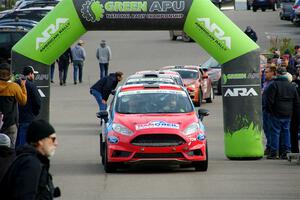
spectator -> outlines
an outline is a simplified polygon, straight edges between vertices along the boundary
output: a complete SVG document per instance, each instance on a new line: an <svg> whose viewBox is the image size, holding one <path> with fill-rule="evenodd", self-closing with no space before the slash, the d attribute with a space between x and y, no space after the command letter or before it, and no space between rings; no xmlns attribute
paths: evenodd
<svg viewBox="0 0 300 200"><path fill-rule="evenodd" d="M26 137L28 145L21 146L17 151L17 158L11 165L4 176L0 185L0 189L1 199L11 200L12 199L26 199L30 200L41 199L46 199L51 200L55 197L61 196L58 188L54 188L52 181L52 177L49 172L50 164L49 158L54 155L57 145L57 139L54 128L47 122L43 120L35 120L29 125Z"/></svg>
<svg viewBox="0 0 300 200"><path fill-rule="evenodd" d="M26 132L29 125L38 115L40 113L41 103L41 98L38 91L37 87L35 86L33 82L35 77L35 74L38 74L38 72L34 70L35 69L31 66L27 66L23 68L23 74L26 78L26 84L25 84L27 92L27 103L23 106L19 105L19 125L16 143L16 147L23 145L26 143Z"/></svg>
<svg viewBox="0 0 300 200"><path fill-rule="evenodd" d="M69 47L59 58L58 60L59 72L60 85L66 85L66 81L68 72L68 68L70 63L73 59L72 58L71 50Z"/></svg>
<svg viewBox="0 0 300 200"><path fill-rule="evenodd" d="M10 147L11 143L10 139L7 135L0 133L0 182L5 173L15 158L15 150L11 148Z"/></svg>
<svg viewBox="0 0 300 200"><path fill-rule="evenodd" d="M79 40L76 46L72 48L71 53L72 51L73 65L73 76L74 84L77 84L77 77L79 71L79 83L82 83L82 78L84 62L85 61L86 53L83 47L82 47L84 43L83 42L82 40Z"/></svg>
<svg viewBox="0 0 300 200"><path fill-rule="evenodd" d="M107 100L112 91L115 89L119 81L120 82L123 78L123 72L114 72L116 73L112 73L97 81L90 89L90 94L92 94L95 98L97 102L99 107L99 111L104 110L106 110L107 106Z"/></svg>
<svg viewBox="0 0 300 200"><path fill-rule="evenodd" d="M264 92L269 86L273 81L274 76L275 78L276 67L267 67L265 70L265 74L266 78L264 84L263 83L262 96L262 103L263 121L263 129L265 134L266 140L266 147L264 153L266 155L268 155L270 152L270 144L271 140L270 137L271 133L270 126L270 119L269 114L266 110L267 105L266 104L266 96Z"/></svg>
<svg viewBox="0 0 300 200"><path fill-rule="evenodd" d="M18 108L18 104L21 105L25 105L27 101L27 93L25 85L26 80L21 80L19 85L13 82L10 82L11 75L10 66L6 63L2 63L4 64L0 64L0 111L3 115L3 124L0 132L5 134L10 137L11 143L11 147L14 149L17 135L18 111L17 113Z"/></svg>
<svg viewBox="0 0 300 200"><path fill-rule="evenodd" d="M245 31L244 32L245 34L255 42L256 42L258 38L257 39L257 35L256 32L250 27L252 26L247 26Z"/></svg>
<svg viewBox="0 0 300 200"><path fill-rule="evenodd" d="M286 69L282 67L279 67L276 72L276 77L273 83L270 84L268 88L264 91L266 100L266 110L269 114L270 118L271 133L270 140L271 138L270 147L270 152L267 158L270 159L276 159L280 156L282 159L286 159L286 154L290 152L291 148L290 139L290 123L292 114L294 109L300 113L299 109L300 105L300 100L296 88L287 80L286 73ZM282 142L282 148L279 156L279 137Z"/></svg>
<svg viewBox="0 0 300 200"><path fill-rule="evenodd" d="M100 70L100 79L108 75L108 71L109 61L111 60L112 56L111 50L109 46L107 45L105 40L102 40L99 48L97 48L96 56L99 62Z"/></svg>

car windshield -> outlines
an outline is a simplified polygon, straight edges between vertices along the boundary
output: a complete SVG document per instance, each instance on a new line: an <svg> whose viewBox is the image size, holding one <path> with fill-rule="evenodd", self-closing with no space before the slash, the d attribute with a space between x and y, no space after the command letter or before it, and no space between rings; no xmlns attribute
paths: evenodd
<svg viewBox="0 0 300 200"><path fill-rule="evenodd" d="M126 81L125 85L138 84L175 84L175 81L171 79L163 78L131 78Z"/></svg>
<svg viewBox="0 0 300 200"><path fill-rule="evenodd" d="M115 107L117 113L126 114L141 114L154 113L152 114L159 113L184 113L191 112L194 110L191 102L188 96L184 91L162 90L142 90L138 91L128 91L119 93L117 98Z"/></svg>
<svg viewBox="0 0 300 200"><path fill-rule="evenodd" d="M177 69L174 71L177 71L180 75L182 79L197 79L199 78L198 71L194 70L181 69Z"/></svg>
<svg viewBox="0 0 300 200"><path fill-rule="evenodd" d="M201 65L201 68L221 68L221 67L217 61L212 57L209 59Z"/></svg>

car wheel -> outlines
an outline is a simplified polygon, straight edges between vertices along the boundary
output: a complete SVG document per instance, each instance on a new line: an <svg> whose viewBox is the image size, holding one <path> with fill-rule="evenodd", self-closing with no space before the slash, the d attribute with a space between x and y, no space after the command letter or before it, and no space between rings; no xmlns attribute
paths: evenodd
<svg viewBox="0 0 300 200"><path fill-rule="evenodd" d="M265 12L266 10L266 8L262 8L262 12Z"/></svg>
<svg viewBox="0 0 300 200"><path fill-rule="evenodd" d="M207 171L208 167L208 150L207 141L206 144L206 153L205 151L206 155L206 160L204 161L197 161L193 162L193 166L194 166L196 171Z"/></svg>
<svg viewBox="0 0 300 200"><path fill-rule="evenodd" d="M116 171L117 169L117 164L115 163L109 163L108 161L108 157L107 153L108 155L107 149L107 145L105 145L104 152L104 169L106 173L112 173Z"/></svg>
<svg viewBox="0 0 300 200"><path fill-rule="evenodd" d="M175 36L173 31L169 31L170 37L170 39L174 41L175 40L177 39L177 36Z"/></svg>
<svg viewBox="0 0 300 200"><path fill-rule="evenodd" d="M206 99L206 103L212 103L212 101L214 98L214 93L213 88L211 85L210 97Z"/></svg>
<svg viewBox="0 0 300 200"><path fill-rule="evenodd" d="M258 8L254 7L252 8L253 12L256 12L258 10L256 9Z"/></svg>
<svg viewBox="0 0 300 200"><path fill-rule="evenodd" d="M104 163L104 156L105 158L104 154L104 150L105 144L103 143L103 139L101 133L100 136L100 151L101 161L103 165Z"/></svg>

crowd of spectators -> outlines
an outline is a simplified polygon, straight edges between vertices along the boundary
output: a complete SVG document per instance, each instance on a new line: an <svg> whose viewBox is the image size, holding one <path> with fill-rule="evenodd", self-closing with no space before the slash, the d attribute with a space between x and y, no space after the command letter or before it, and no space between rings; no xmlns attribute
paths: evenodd
<svg viewBox="0 0 300 200"><path fill-rule="evenodd" d="M288 153L299 153L300 120L300 45L295 45L293 55L289 50L285 50L282 54L278 49L274 50L272 57L268 59L266 67L263 71L262 76L262 100L263 116L263 127L266 138L266 145L265 154L268 159L286 159Z"/></svg>

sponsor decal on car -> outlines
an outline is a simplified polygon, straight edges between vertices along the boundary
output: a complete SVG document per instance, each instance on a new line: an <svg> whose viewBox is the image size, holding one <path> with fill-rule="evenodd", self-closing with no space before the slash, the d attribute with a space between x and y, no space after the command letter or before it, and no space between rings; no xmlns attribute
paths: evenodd
<svg viewBox="0 0 300 200"><path fill-rule="evenodd" d="M179 124L170 123L163 121L151 121L146 124L140 124L136 125L136 130L148 129L157 128L164 128L175 129L179 129Z"/></svg>

